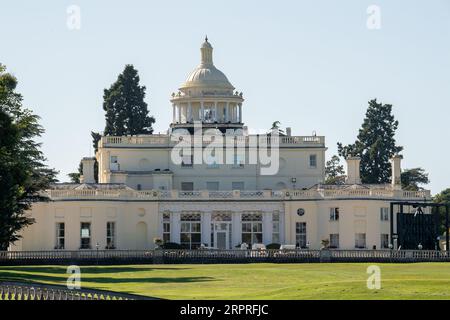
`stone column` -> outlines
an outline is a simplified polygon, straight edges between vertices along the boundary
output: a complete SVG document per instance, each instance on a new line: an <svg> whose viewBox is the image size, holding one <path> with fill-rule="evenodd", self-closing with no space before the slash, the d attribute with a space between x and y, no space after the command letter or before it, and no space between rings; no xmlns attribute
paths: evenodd
<svg viewBox="0 0 450 320"><path fill-rule="evenodd" d="M203 122L204 122L204 104L202 100L201 105L201 110L200 121Z"/></svg>
<svg viewBox="0 0 450 320"><path fill-rule="evenodd" d="M263 212L263 243L267 245L268 244L272 243L272 212Z"/></svg>
<svg viewBox="0 0 450 320"><path fill-rule="evenodd" d="M191 121L193 117L192 112L192 105L190 101L188 104L188 115L187 122Z"/></svg>
<svg viewBox="0 0 450 320"><path fill-rule="evenodd" d="M181 123L181 118L182 108L181 104L179 105L178 106L178 123Z"/></svg>
<svg viewBox="0 0 450 320"><path fill-rule="evenodd" d="M230 120L230 111L229 102L226 102L226 117L225 122L231 121Z"/></svg>
<svg viewBox="0 0 450 320"><path fill-rule="evenodd" d="M215 101L214 104L215 115L214 116L215 119L214 120L218 122L219 122L218 117L217 101Z"/></svg>
<svg viewBox="0 0 450 320"><path fill-rule="evenodd" d="M239 104L239 123L242 123L242 104Z"/></svg>
<svg viewBox="0 0 450 320"><path fill-rule="evenodd" d="M171 215L171 220L172 218L171 225L171 241L176 243L180 243L180 233L181 229L180 218L180 212L173 212Z"/></svg>
<svg viewBox="0 0 450 320"><path fill-rule="evenodd" d="M176 109L175 104L171 105L173 106L173 118L172 122L175 123L176 121Z"/></svg>
<svg viewBox="0 0 450 320"><path fill-rule="evenodd" d="M234 249L234 247L242 242L242 230L241 217L241 213L239 212L232 212L232 249Z"/></svg>
<svg viewBox="0 0 450 320"><path fill-rule="evenodd" d="M201 241L209 246L211 246L210 239L211 241L211 212L204 212L202 215L202 228L201 226L202 239Z"/></svg>

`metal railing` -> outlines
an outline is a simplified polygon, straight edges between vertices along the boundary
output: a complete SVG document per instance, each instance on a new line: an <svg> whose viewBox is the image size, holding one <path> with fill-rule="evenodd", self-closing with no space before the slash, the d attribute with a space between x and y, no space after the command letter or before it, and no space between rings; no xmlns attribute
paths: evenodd
<svg viewBox="0 0 450 320"><path fill-rule="evenodd" d="M101 264L106 265L139 263L144 264L155 263L159 264L206 263L254 263L261 262L284 263L325 262L417 262L450 261L450 252L427 250L337 250L309 250L305 249L287 250L272 249L268 250L244 250L238 249L228 250L206 249L191 250L177 249L157 249L155 250L83 250L73 251L65 250L43 251L0 251L0 265L76 264L84 265L93 264Z"/></svg>

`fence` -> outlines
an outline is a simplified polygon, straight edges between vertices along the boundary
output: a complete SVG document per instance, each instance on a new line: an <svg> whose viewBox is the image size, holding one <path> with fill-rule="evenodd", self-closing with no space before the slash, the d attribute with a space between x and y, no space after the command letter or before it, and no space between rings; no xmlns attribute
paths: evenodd
<svg viewBox="0 0 450 320"><path fill-rule="evenodd" d="M0 282L0 300L153 300L154 298L144 296L125 294L114 292L99 290L83 289L71 290L62 286L39 284L29 284L13 282Z"/></svg>
<svg viewBox="0 0 450 320"><path fill-rule="evenodd" d="M271 263L303 263L326 262L437 262L450 261L450 253L442 251L422 250L295 250L172 250L161 249L157 250L90 250L68 251L64 250L42 251L0 251L0 265L20 265L61 264L93 265L97 264L106 265L133 264L182 264L192 263L197 264L218 263L256 263L260 262Z"/></svg>

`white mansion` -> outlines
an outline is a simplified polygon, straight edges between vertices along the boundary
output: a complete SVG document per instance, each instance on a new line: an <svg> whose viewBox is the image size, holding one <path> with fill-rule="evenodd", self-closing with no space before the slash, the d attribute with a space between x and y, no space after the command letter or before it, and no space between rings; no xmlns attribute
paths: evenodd
<svg viewBox="0 0 450 320"><path fill-rule="evenodd" d="M130 136L105 136L101 138L96 156L98 163L99 183L94 183L94 158L83 158L82 184L59 184L47 191L51 201L35 204L29 214L37 221L23 230L23 239L11 246L11 250L146 249L154 248L154 239L178 243L187 248L196 248L202 245L213 248L230 249L242 244L272 243L291 244L304 248L319 249L323 239L329 240L331 247L346 249L362 248L386 248L390 241L389 205L391 201L413 200L422 201L431 199L428 191L402 191L400 183L400 156L392 158L392 184L374 185L360 184L358 157L347 159L347 179L345 185L324 185L326 145L324 136L292 136L288 127L285 135L250 135L242 118L243 94L237 92L224 74L213 65L212 48L207 38L201 48L201 64L193 70L179 90L171 99L173 119L167 134ZM263 169L268 162L252 161L252 151L258 155L270 146L272 161L278 165L274 174L265 174ZM196 161L196 152L179 152L180 142L186 142L200 124L200 138L191 138L199 143L200 161ZM202 161L202 154L209 144L218 140L228 140L227 147L213 152L212 161ZM183 159L178 164L174 159L175 152ZM183 131L185 136L175 135Z"/></svg>

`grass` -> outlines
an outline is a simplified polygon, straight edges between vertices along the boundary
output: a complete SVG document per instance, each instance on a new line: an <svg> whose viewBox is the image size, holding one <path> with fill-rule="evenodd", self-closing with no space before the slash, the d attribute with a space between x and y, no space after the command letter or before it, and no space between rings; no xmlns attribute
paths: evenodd
<svg viewBox="0 0 450 320"><path fill-rule="evenodd" d="M343 264L332 264L272 264L198 265L140 265L118 266L91 266L81 267L82 277L82 287L108 290L127 293L144 295L168 299L319 299L450 299L450 264L442 263L392 264L377 264L381 269L381 290L367 290L366 282L369 275L365 272L370 264L347 263ZM35 282L53 284L65 284L68 275L64 266L0 266L0 280Z"/></svg>

